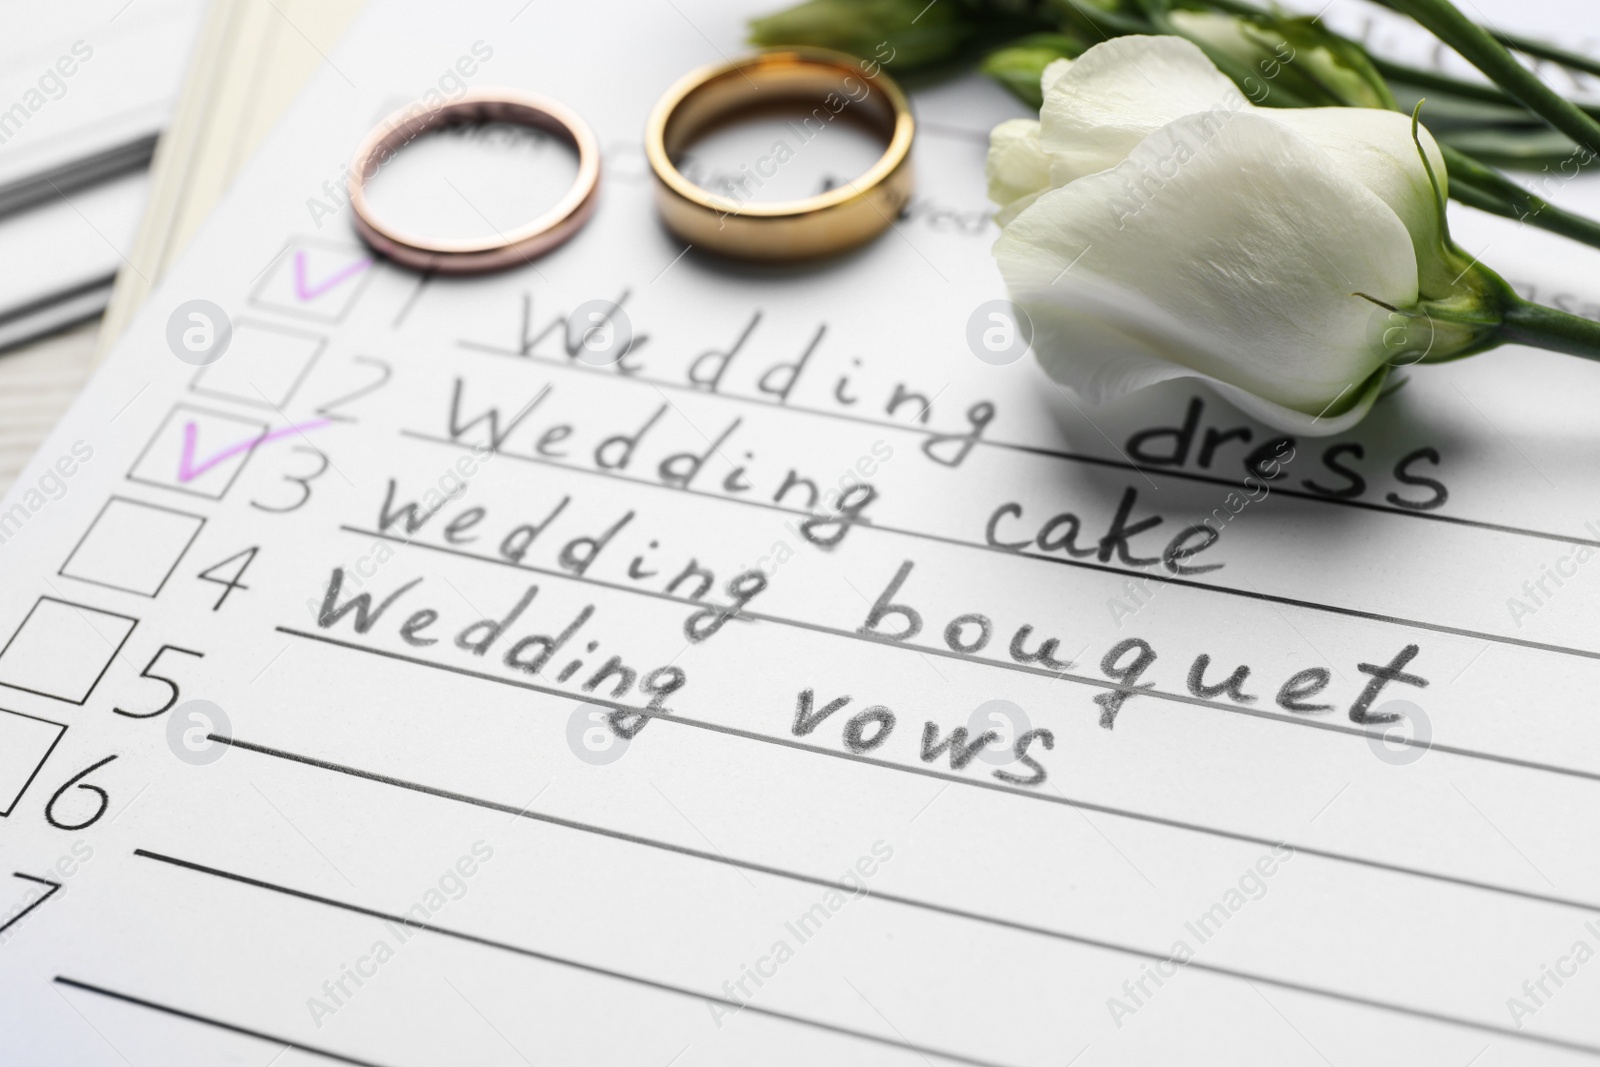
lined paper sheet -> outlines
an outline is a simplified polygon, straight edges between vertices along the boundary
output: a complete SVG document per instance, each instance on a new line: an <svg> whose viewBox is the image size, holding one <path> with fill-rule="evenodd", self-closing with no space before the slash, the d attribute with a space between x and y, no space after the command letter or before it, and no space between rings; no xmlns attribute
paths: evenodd
<svg viewBox="0 0 1600 1067"><path fill-rule="evenodd" d="M1020 109L976 77L916 92L918 194L890 234L818 268L730 268L676 242L656 224L638 140L649 105L686 66L736 49L745 9L713 3L454 11L399 0L373 4L238 182L0 508L0 812L3 828L0 1037L6 1063L864 1063L1580 1063L1600 1055L1596 678L1594 367L1518 349L1414 372L1355 434L1287 441L1208 395L1176 387L1094 410L1053 389L1029 359L996 366L968 347L969 321L999 290L980 176L987 128ZM423 94L466 57L475 87L509 83L562 98L591 122L607 154L601 210L573 243L520 271L469 281L426 279L370 259L337 203L315 211L379 103ZM1589 303L1588 252L1464 214L1458 234L1523 284ZM224 357L196 368L167 348L167 318L196 298L225 308L233 333ZM572 316L592 300L621 304L633 342L620 361L595 360Z"/></svg>

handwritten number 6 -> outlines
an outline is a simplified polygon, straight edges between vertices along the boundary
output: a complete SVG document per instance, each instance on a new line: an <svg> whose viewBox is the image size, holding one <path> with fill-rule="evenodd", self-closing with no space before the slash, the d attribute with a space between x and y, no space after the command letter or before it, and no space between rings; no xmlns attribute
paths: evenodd
<svg viewBox="0 0 1600 1067"><path fill-rule="evenodd" d="M299 509L309 500L312 492L310 483L324 474L330 465L330 461L326 454L310 446L300 445L291 450L298 453L309 453L317 456L321 461L317 469L308 475L300 476L285 474L282 479L300 486L301 494L298 500L286 507L268 506L254 500L250 502L252 507L272 513L288 513Z"/></svg>
<svg viewBox="0 0 1600 1067"><path fill-rule="evenodd" d="M92 772L114 760L118 757L114 754L93 764L67 781L53 795L45 807L45 816L50 825L58 829L73 831L84 829L98 821L105 813L109 805L109 795L103 788L80 781ZM54 814L54 808L68 790L74 786L97 794L99 801L98 807L88 819L78 823L68 823L58 820Z"/></svg>

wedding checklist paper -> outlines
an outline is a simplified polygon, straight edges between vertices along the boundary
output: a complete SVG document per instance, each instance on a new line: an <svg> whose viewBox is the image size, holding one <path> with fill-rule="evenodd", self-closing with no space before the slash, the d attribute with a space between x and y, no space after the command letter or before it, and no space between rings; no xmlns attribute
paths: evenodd
<svg viewBox="0 0 1600 1067"><path fill-rule="evenodd" d="M891 231L862 251L807 268L735 268L678 243L656 223L640 136L653 97L692 64L736 51L746 10L718 4L500 5L466 15L419 2L378 2L356 23L0 507L0 1059L9 1064L430 1063L1515 1064L1585 1062L1600 1054L1600 724L1596 720L1600 370L1575 359L1517 349L1408 372L1359 429L1331 439L1285 438L1182 383L1095 410L1058 391L983 310L1001 296L982 188L986 129L1021 108L977 77L917 90L916 195ZM592 123L605 150L601 208L572 243L522 269L469 281L421 277L371 258L338 194L350 150L388 106L460 86L514 85L562 99ZM1463 213L1457 234L1527 293L1592 310L1592 251ZM200 299L226 311L232 334L220 359L194 366L168 342L173 312Z"/></svg>

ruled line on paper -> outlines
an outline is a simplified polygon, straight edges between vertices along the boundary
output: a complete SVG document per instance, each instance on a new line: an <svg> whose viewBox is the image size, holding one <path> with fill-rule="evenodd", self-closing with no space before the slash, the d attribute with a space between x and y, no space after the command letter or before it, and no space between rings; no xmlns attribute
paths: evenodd
<svg viewBox="0 0 1600 1067"><path fill-rule="evenodd" d="M1251 589L1240 589L1174 576L1158 576L1139 570L1057 556L1051 556L890 525L871 519L820 516L771 502L694 489L549 459L551 458L490 449L494 455L584 475L605 478L647 488L653 488L782 513L809 520L823 518L829 525L843 525L935 543L1126 577L1246 599L1447 634L1574 657L1600 660L1600 651L1518 638L1273 594ZM410 430L401 430L401 436L465 450L471 447L458 441Z"/></svg>
<svg viewBox="0 0 1600 1067"><path fill-rule="evenodd" d="M889 648L894 648L1000 670L1168 701L1288 725L1365 738L1383 738L1386 743L1437 751L1451 755L1600 782L1600 772L1445 744L1430 737L1419 738L1364 729L1357 725L1311 719L1184 694L1032 666L933 646L865 634L852 630L760 612L743 607L731 619L784 626ZM535 574L691 606L721 606L708 601L687 599L670 594L483 555L457 548L429 543L413 535L403 538L345 524L341 531L412 545L425 550ZM279 627L280 631L303 637L321 637L312 633Z"/></svg>
<svg viewBox="0 0 1600 1067"><path fill-rule="evenodd" d="M327 1059L360 1067L387 1067L374 1061L285 1039L251 1027L173 1006L62 975L58 975L52 980L57 984L81 990L208 1026L283 1046Z"/></svg>
<svg viewBox="0 0 1600 1067"><path fill-rule="evenodd" d="M353 903L137 848L134 855L259 889L455 939L658 991L702 1001L712 1001L727 1007L810 1028L871 1043L893 1047L975 1067L1006 1067L994 1061L924 1044L889 1037L790 1012L786 1012L610 968L484 936ZM495 810L513 811L511 807L495 805Z"/></svg>
<svg viewBox="0 0 1600 1067"><path fill-rule="evenodd" d="M1018 797L1101 813L1158 826L1266 847L1287 846L1299 853L1340 862L1591 912L1600 912L1600 904L1439 873L1344 853L1124 808L1022 789L983 779L802 743L794 740L673 713L663 713L586 693L575 693L524 680L495 675L279 626L279 632L368 654L492 682L564 699L582 702L659 721L861 764L975 787ZM251 747L215 733L209 739L241 747Z"/></svg>
<svg viewBox="0 0 1600 1067"><path fill-rule="evenodd" d="M133 854L175 867L429 932L678 994L716 1002L797 1023L963 1063L992 1067L992 1062L903 1040L896 1040L659 981L550 954L484 935L470 933L140 848ZM1247 983L1254 982L1372 1010L1435 1022L1508 1038L1600 1056L1600 1046L1546 1036L1482 1021L1192 959L1184 961L1185 968ZM1128 944L1079 935L874 889L863 894L869 899L1094 949L1159 962L1172 957ZM522 818L704 861L840 891L853 896L857 890L844 883L775 866L750 862L541 813L524 812ZM311 759L284 755L293 761L416 792L500 812L516 812L512 806Z"/></svg>
<svg viewBox="0 0 1600 1067"><path fill-rule="evenodd" d="M457 340L458 347L485 353L657 388L669 388L700 396L768 409L822 417L925 437L943 436L947 432L911 423L882 419L701 388L685 382L651 377L639 373L621 374L612 369L554 357L527 353L475 341ZM1273 485L1271 494L1320 503L1442 523L1565 544L1600 548L1600 540L1428 511L1412 510L1364 501L1339 498ZM977 446L1069 462L1237 489L1242 481L1158 466L1148 466L1100 456L978 436Z"/></svg>

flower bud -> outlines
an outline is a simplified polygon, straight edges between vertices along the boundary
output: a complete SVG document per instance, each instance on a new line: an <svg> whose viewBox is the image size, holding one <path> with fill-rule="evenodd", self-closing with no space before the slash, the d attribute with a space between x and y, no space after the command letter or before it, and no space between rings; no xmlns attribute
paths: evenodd
<svg viewBox="0 0 1600 1067"><path fill-rule="evenodd" d="M1021 38L990 54L981 65L982 71L994 78L1025 102L1036 108L1042 104L1041 78L1047 66L1058 59L1075 59L1088 47L1074 37L1058 33L1038 33Z"/></svg>
<svg viewBox="0 0 1600 1067"><path fill-rule="evenodd" d="M1130 34L1046 70L1040 121L1011 120L992 133L987 175L1002 229L993 251L1014 303L1026 311L1034 327L1033 349L1047 373L1094 403L1175 378L1199 379L1259 419L1288 432L1319 435L1341 432L1366 415L1393 366L1458 358L1500 344L1515 296L1497 275L1463 253L1449 238L1444 211L1445 165L1436 143L1413 119L1392 111L1356 107L1258 108L1190 40ZM1529 332L1550 327L1529 312Z"/></svg>
<svg viewBox="0 0 1600 1067"><path fill-rule="evenodd" d="M1313 19L1264 13L1250 18L1209 12L1173 11L1171 21L1180 32L1210 54L1231 59L1240 69L1239 86L1252 103L1262 106L1293 106L1287 101L1274 101L1274 89L1281 89L1302 105L1393 108L1394 102L1387 85L1361 50L1324 29Z"/></svg>

